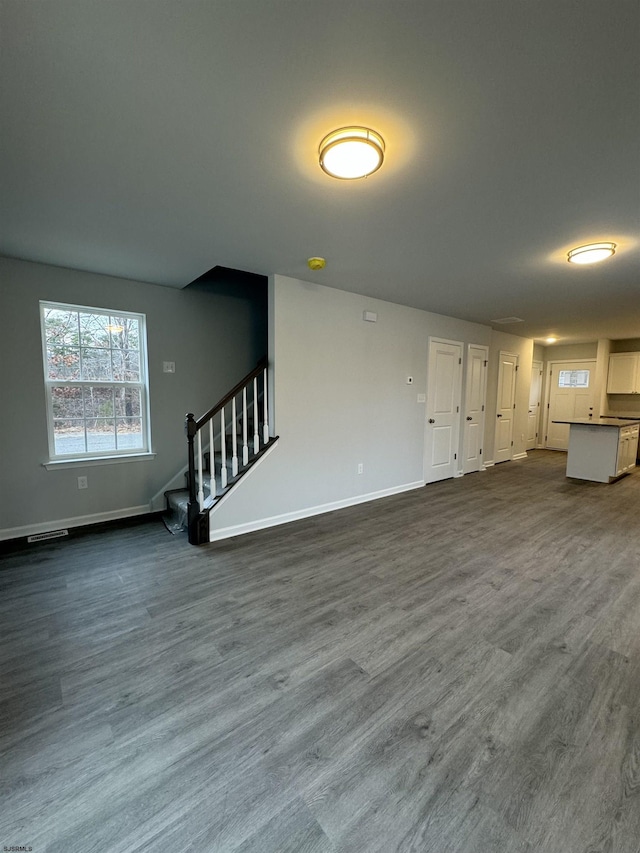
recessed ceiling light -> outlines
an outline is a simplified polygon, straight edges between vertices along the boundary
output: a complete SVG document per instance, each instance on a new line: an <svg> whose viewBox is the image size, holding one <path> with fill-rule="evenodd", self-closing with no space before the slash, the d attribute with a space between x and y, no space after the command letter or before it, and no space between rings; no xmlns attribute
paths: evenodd
<svg viewBox="0 0 640 853"><path fill-rule="evenodd" d="M548 337L545 339L545 343L550 344L555 343L557 340L557 338L553 337Z"/></svg>
<svg viewBox="0 0 640 853"><path fill-rule="evenodd" d="M603 242L585 245L575 248L568 252L567 258L570 263L581 264L589 264L598 262L612 256L615 252L616 244L612 242Z"/></svg>
<svg viewBox="0 0 640 853"><path fill-rule="evenodd" d="M379 169L384 159L385 143L380 134L369 128L352 126L338 129L325 136L319 147L319 162L322 169L332 177L348 180L366 177Z"/></svg>

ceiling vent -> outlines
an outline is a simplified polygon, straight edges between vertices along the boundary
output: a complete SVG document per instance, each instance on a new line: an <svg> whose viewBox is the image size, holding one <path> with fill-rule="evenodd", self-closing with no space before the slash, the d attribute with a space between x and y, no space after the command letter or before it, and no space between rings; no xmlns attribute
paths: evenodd
<svg viewBox="0 0 640 853"><path fill-rule="evenodd" d="M504 317L506 318L494 319L489 322L496 324L505 325L519 323L524 322L523 318L513 317Z"/></svg>

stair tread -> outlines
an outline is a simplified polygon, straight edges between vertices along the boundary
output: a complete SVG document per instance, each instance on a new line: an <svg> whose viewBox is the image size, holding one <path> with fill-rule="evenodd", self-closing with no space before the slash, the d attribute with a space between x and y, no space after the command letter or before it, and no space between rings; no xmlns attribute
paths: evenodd
<svg viewBox="0 0 640 853"><path fill-rule="evenodd" d="M208 512L232 489L253 466L268 448L277 440L278 436L272 436L266 444L262 444L258 452L254 453L250 444L251 451L247 465L241 465L242 453L239 454L239 468L238 473L235 477L231 476L231 458L227 456L228 481L224 489L220 488L220 474L221 466L216 466L216 494L213 499L210 494L209 479L211 473L207 470L202 472L207 475L203 487L205 498L203 511ZM170 532L175 533L180 527L185 528L189 501L189 490L186 488L169 490L164 492L167 503L167 507L165 523ZM214 454L214 459L221 454L217 450ZM210 457L208 451L203 457ZM188 479L188 471L185 475Z"/></svg>

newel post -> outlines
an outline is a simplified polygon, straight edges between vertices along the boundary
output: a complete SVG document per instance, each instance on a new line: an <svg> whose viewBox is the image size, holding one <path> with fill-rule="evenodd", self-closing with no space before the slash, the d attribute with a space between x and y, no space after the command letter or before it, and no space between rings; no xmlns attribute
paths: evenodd
<svg viewBox="0 0 640 853"><path fill-rule="evenodd" d="M196 492L195 459L194 439L197 433L197 425L193 413L187 413L185 420L185 433L187 437L188 447L188 483L189 495L187 521L188 533L188 540L190 544L197 545L208 540L202 538L202 532L200 528L200 509L197 501Z"/></svg>
<svg viewBox="0 0 640 853"><path fill-rule="evenodd" d="M187 413L185 420L185 433L187 437L188 447L188 477L189 499L190 504L196 502L195 463L194 439L197 432L197 428L193 413Z"/></svg>

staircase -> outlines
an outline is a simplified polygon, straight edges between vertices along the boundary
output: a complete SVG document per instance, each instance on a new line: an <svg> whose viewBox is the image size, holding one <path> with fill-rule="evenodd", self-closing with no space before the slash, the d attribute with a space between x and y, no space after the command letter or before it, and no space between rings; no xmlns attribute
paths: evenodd
<svg viewBox="0 0 640 853"><path fill-rule="evenodd" d="M279 438L269 436L268 375L266 359L262 361L203 416L196 420L192 413L187 414L185 423L188 463L185 488L165 492L166 508L164 519L169 532L176 533L186 529L190 544L198 545L209 541L210 519L212 511Z"/></svg>

